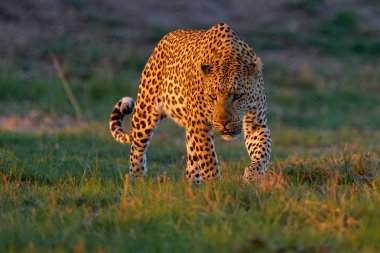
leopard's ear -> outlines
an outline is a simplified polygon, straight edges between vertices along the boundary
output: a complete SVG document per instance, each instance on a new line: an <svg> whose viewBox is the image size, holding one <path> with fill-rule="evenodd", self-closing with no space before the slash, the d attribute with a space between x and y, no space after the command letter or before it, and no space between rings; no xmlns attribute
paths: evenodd
<svg viewBox="0 0 380 253"><path fill-rule="evenodd" d="M201 68L204 74L206 74L206 75L210 73L211 71L211 66L209 65L201 64Z"/></svg>
<svg viewBox="0 0 380 253"><path fill-rule="evenodd" d="M257 56L253 62L249 64L248 69L248 75L250 76L256 74L260 69L261 71L262 66L261 59L258 57Z"/></svg>

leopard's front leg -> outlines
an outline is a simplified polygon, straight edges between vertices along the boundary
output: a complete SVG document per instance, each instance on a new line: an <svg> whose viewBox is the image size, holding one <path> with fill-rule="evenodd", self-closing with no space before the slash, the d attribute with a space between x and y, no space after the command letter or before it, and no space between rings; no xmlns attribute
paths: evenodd
<svg viewBox="0 0 380 253"><path fill-rule="evenodd" d="M220 175L218 164L217 156L214 147L213 138L210 131L201 128L194 127L190 127L186 129L186 141L188 160L187 159L186 178L187 180L192 183L194 182L198 184L203 182L212 180Z"/></svg>
<svg viewBox="0 0 380 253"><path fill-rule="evenodd" d="M271 138L270 131L267 125L266 111L263 110L258 112L254 111L246 114L243 120L243 124L245 143L248 152L251 159L251 163L246 167L244 173L243 180L247 182L252 181L261 177L264 175L269 165L270 156L271 152Z"/></svg>

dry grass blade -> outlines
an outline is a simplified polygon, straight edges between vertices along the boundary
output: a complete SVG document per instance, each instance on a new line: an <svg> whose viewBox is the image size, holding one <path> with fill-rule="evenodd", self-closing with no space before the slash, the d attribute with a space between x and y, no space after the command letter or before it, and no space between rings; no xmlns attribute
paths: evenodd
<svg viewBox="0 0 380 253"><path fill-rule="evenodd" d="M60 64L58 59L54 54L50 54L50 57L52 61L57 74L58 78L64 89L66 94L70 101L75 111L77 119L79 120L82 119L82 113L80 108L72 92L63 72Z"/></svg>

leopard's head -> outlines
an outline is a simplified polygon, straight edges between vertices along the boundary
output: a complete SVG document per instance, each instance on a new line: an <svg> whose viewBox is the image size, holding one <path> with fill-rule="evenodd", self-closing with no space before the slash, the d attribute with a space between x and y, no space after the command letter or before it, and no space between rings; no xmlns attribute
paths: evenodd
<svg viewBox="0 0 380 253"><path fill-rule="evenodd" d="M223 140L231 140L237 138L242 132L242 124L243 118L247 112L255 110L257 102L265 96L262 88L263 84L261 61L252 48L248 46L245 42L239 39L228 25L224 24L219 24L207 30L202 38L197 71L202 77L202 91L207 111L207 119L208 123L221 132Z"/></svg>
<svg viewBox="0 0 380 253"><path fill-rule="evenodd" d="M261 69L261 62L259 57L253 57L250 62L230 61L224 62L220 65L216 64L211 65L201 64L201 68L203 75L204 95L204 99L208 109L208 120L214 128L221 132L221 137L226 140L233 140L240 136L242 132L242 122L244 117L247 112L255 110L257 102L263 94L260 88L263 84L263 79Z"/></svg>

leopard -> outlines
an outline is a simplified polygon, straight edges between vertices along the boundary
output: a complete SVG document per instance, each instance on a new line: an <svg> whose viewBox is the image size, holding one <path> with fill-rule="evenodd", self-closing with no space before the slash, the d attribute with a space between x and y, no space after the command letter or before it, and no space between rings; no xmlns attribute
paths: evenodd
<svg viewBox="0 0 380 253"><path fill-rule="evenodd" d="M221 177L220 167L214 145L214 137L215 131L223 140L234 140L242 136L251 161L244 169L242 177L243 181L250 182L265 176L268 168L271 152L271 134L267 121L267 102L263 76L263 64L252 47L238 37L228 24L220 23L206 30L178 30L168 33L158 42L141 73L136 102L130 97L124 97L117 102L112 111L109 122L110 131L114 139L123 144L131 144L129 160L129 178L133 180L147 174L146 154L153 135L159 124L164 118L168 117L185 129L185 136L187 156L185 175L187 182L201 184ZM124 116L132 113L131 130L125 131L122 125Z"/></svg>

